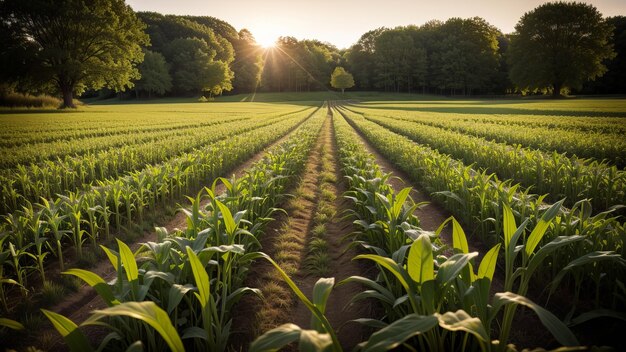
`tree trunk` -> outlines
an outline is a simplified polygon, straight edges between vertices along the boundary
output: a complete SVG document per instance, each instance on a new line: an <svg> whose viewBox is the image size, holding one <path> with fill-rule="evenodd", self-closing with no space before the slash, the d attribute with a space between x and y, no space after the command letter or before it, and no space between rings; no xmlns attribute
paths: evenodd
<svg viewBox="0 0 626 352"><path fill-rule="evenodd" d="M561 97L561 94L560 94L562 86L561 83L555 83L557 82L553 83L553 95L551 95L555 98Z"/></svg>
<svg viewBox="0 0 626 352"><path fill-rule="evenodd" d="M63 103L61 107L62 108L76 108L76 107L73 102L73 87L70 85L61 85L61 90L63 98Z"/></svg>

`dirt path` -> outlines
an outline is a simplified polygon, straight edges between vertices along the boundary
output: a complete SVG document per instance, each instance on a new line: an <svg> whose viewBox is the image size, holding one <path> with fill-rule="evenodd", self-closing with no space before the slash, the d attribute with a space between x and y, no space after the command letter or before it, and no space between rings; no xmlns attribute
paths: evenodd
<svg viewBox="0 0 626 352"><path fill-rule="evenodd" d="M105 304L95 291L95 290L86 284L83 284L77 291L69 295L60 303L49 309L65 316L77 324L87 319L93 310L105 308ZM255 163L264 157L267 151L285 141L306 119L299 123L288 133L274 142L234 169L226 173L233 177L238 178L244 175L246 171ZM107 282L115 278L115 272L109 260L105 258L96 265L88 270L99 275ZM177 229L186 229L186 218L185 214L181 212L177 212L177 214L162 226L171 232ZM127 243L132 250L136 251L142 244L156 239L156 231L147 231L131 243ZM52 337L56 337L51 345L45 347L50 350L63 350L67 348L56 332L50 330ZM105 336L101 328L86 328L86 333L95 340ZM222 194L225 190L225 186L219 182L216 188L216 194ZM201 204L202 208L208 204L211 200L205 199Z"/></svg>
<svg viewBox="0 0 626 352"><path fill-rule="evenodd" d="M332 179L332 185L324 189L333 192L333 199L330 203L335 207L337 216L325 222L325 230L323 237L328 243L328 254L331 259L327 277L334 277L336 283L351 275L363 275L363 271L357 262L350 260L357 254L352 251L346 251L348 243L342 241L343 236L352 231L350 220L339 221L341 211L350 204L340 195L347 189L338 168L332 121L330 114L323 126L317 142L308 159L301 179L292 192L296 197L284 206L288 214L277 218L269 227L261 241L264 252L270 255L292 278L303 292L310 298L314 284L320 278L306 269L304 264L309 254L308 245L313 237L312 230L315 225L319 225L319 207L322 190L320 186L322 180ZM265 262L255 263L249 278L248 286L260 288L267 299L260 300L250 296L246 297L237 308L234 325L236 329L233 339L238 348L245 350L251 340L268 330L288 322L296 324L303 328L310 328L311 313L293 294L273 268ZM365 304L347 307L350 299L363 290L358 285L349 284L334 289L329 299L326 314L345 348L349 350L365 338L364 329L358 324L343 325L348 321L359 318L371 316Z"/></svg>
<svg viewBox="0 0 626 352"><path fill-rule="evenodd" d="M364 268L359 265L364 264L351 260L358 254L352 249L347 250L349 243L343 240L344 236L354 231L351 219L340 220L344 210L351 206L350 202L341 195L348 189L338 166L338 156L332 121L333 116L329 113L329 120L326 127L322 132L320 143L329 147L330 153L326 155L328 161L329 169L324 171L334 174L336 182L329 183L330 188L336 196L333 205L337 215L327 223L324 239L328 242L328 248L332 261L328 277L334 277L336 283L351 276L363 276ZM345 350L350 350L366 338L366 330L362 325L348 322L358 318L371 317L370 305L362 304L350 305L350 300L364 289L358 284L347 284L342 286L334 288L328 300L326 314L331 324L337 331L338 337ZM294 322L300 326L310 328L310 319L311 315L307 308L299 301L294 316ZM298 278L305 293L310 297L313 286L319 278L313 275L308 275Z"/></svg>
<svg viewBox="0 0 626 352"><path fill-rule="evenodd" d="M260 239L262 247L261 251L267 254L292 278L299 281L296 276L301 269L306 252L307 236L311 227L316 200L317 179L321 155L320 150L321 133L308 157L300 179L294 185L290 192L295 197L280 205L288 214L280 213L267 227L264 234ZM292 292L272 265L265 261L256 261L252 267L244 286L259 288L265 298L261 299L251 295L244 296L234 312L232 336L231 340L237 350L247 350L249 344L254 338L271 329L289 322L294 322L292 311L296 299ZM322 127L322 131L330 123L326 121ZM299 287L306 292L307 288Z"/></svg>

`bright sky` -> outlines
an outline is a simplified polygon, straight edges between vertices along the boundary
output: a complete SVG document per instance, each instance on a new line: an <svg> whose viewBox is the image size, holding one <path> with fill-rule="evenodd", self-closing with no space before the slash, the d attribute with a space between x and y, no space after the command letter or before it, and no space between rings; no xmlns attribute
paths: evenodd
<svg viewBox="0 0 626 352"><path fill-rule="evenodd" d="M469 17L480 16L506 33L510 33L521 16L539 5L549 1L535 0L392 0L323 0L309 1L287 0L126 0L135 11L152 11L166 14L189 15L206 15L225 20L239 30L243 28L249 29L259 43L266 46L270 45L280 36L292 36L298 39L316 39L333 44L340 48L346 48L355 43L363 33L382 26L389 27L412 24L419 25L433 19L445 20L451 17ZM626 15L626 0L585 0L594 5L605 16Z"/></svg>

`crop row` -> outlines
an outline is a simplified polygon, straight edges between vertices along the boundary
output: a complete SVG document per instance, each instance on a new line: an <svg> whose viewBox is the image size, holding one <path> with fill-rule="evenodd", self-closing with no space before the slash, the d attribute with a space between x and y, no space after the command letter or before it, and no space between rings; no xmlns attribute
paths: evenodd
<svg viewBox="0 0 626 352"><path fill-rule="evenodd" d="M4 116L0 122L0 146L10 146L25 143L31 144L62 139L71 139L133 133L136 134L168 129L177 129L191 127L200 127L220 121L239 120L259 117L283 115L297 112L303 108L288 107L276 107L270 110L242 109L235 111L211 111L201 110L197 113L185 110L184 118L179 113L163 114L164 111L125 110L123 114L117 114L109 112L103 113L94 111L87 114L79 113L32 115L19 114L14 116ZM133 115L132 126L128 122L128 113ZM97 124L93 119L97 117Z"/></svg>
<svg viewBox="0 0 626 352"><path fill-rule="evenodd" d="M425 350L458 350L479 349L484 351L509 350L508 339L517 305L522 305L534 311L559 343L568 346L578 345L577 339L562 321L524 296L528 281L538 266L527 265L542 261L544 248L533 246L535 239L543 237L547 228L540 225L528 237L523 236L520 253L514 250L527 222L517 228L510 208L504 207L506 245L498 244L489 250L475 270L474 262L478 252L469 253L466 235L453 218L452 255L444 253L438 233L422 232L413 214L416 206L408 197L410 188L395 193L386 183L389 175L382 174L379 168L364 148L356 134L343 119L337 118L335 123L337 139L344 172L350 184L349 198L354 202L353 218L361 230L354 235L367 253L359 255L354 259L370 260L381 271L375 279L353 276L340 283L355 282L365 286L366 290L354 297L353 301L368 299L376 302L385 310L382 318L359 319L362 323L377 330L369 340L360 345L363 351L387 350L404 343ZM503 247L506 264L505 292L489 295L501 247ZM552 221L558 209L558 204L543 213L541 220ZM520 286L513 287L513 270L523 269ZM519 255L524 257L520 266L514 259Z"/></svg>
<svg viewBox="0 0 626 352"><path fill-rule="evenodd" d="M406 137L463 161L468 164L475 163L477 167L486 169L497 174L501 179L511 179L541 194L548 194L548 200L555 201L566 197L566 205L571 206L580 199L589 198L595 211L604 211L612 206L626 204L626 172L604 163L573 158L555 152L547 153L537 150L508 145L448 130L419 123L367 114L365 118Z"/></svg>
<svg viewBox="0 0 626 352"><path fill-rule="evenodd" d="M197 126L178 126L181 128L149 129L140 132L128 127L126 132L112 135L102 135L77 139L66 139L60 138L44 143L22 144L11 147L0 148L0 168L4 169L13 168L19 165L23 165L42 162L67 157L73 157L88 154L95 154L101 151L112 150L120 147L159 143L167 145L168 141L180 143L186 139L192 144L194 140L211 131L214 127L223 125L227 123L234 124L245 124L246 119L238 118L228 118L217 120L210 120ZM270 115L262 118L278 118L284 115Z"/></svg>
<svg viewBox="0 0 626 352"><path fill-rule="evenodd" d="M542 201L544 197L537 197L521 191L518 185L513 185L510 180L500 181L492 174L477 172L461 162L428 147L417 144L405 137L390 131L366 119L360 115L345 111L345 115L354 127L358 130L386 157L410 176L412 180L423 187L464 223L473 229L485 244L492 245L504 242L503 214L506 207L511 208L519 224L528 218L530 228L540 223L541 215L546 206ZM557 274L558 270L572 261L588 253L599 251L614 251L625 257L624 240L625 225L609 211L592 216L591 205L587 200L577 202L571 209L562 208L558 210L558 216L547 231L544 242L551 241L562 236L576 238L575 244L560 249L558 255L552 255L535 276L537 284L550 282ZM610 297L620 284L614 281L622 276L624 268L606 263L600 264L589 268L572 268L580 277L589 280L600 276L600 272L605 280L592 280L596 287L608 287L601 291ZM582 281L573 284L579 289Z"/></svg>
<svg viewBox="0 0 626 352"><path fill-rule="evenodd" d="M503 125L484 124L466 121L455 120L451 121L445 118L436 119L434 115L424 116L416 114L396 112L392 115L384 113L384 116L401 120L418 122L427 125L439 127L483 138L514 145L519 144L526 147L531 147L550 152L555 151L580 157L601 160L605 159L610 163L620 167L626 166L626 141L621 134L585 133L576 131L556 130L543 127L515 127ZM359 112L368 113L372 111L358 109Z"/></svg>
<svg viewBox="0 0 626 352"><path fill-rule="evenodd" d="M210 180L228 171L286 133L308 117L296 116L278 123L226 139L158 165L150 166L143 170L115 180L99 181L97 186L83 193L72 193L49 200L43 199L41 204L30 204L4 217L1 225L3 236L0 241L3 276L15 278L25 296L28 292L26 279L33 270L45 281L45 259L51 254L57 257L62 271L64 264L63 255L67 242L73 247L79 260L83 257L83 244L89 240L95 249L98 242L110 240L110 234L114 231L121 232L124 225L131 229L135 223L142 227L146 212L155 209L159 203L168 204L197 189Z"/></svg>
<svg viewBox="0 0 626 352"><path fill-rule="evenodd" d="M87 189L95 182L122 176L130 172L153 164L160 163L196 148L200 148L211 143L258 128L277 123L289 118L300 118L310 114L311 109L291 115L283 116L272 116L254 120L248 123L238 121L228 122L202 129L194 130L191 134L179 136L164 140L157 140L151 143L134 144L79 156L68 156L55 162L47 161L40 165L20 166L0 177L1 184L0 195L2 202L1 213L7 213L19 209L28 202L34 202L42 198L49 198L57 194L64 194L68 192Z"/></svg>
<svg viewBox="0 0 626 352"><path fill-rule="evenodd" d="M160 229L158 240L146 243L135 255L119 242L119 253L109 249L105 250L118 274L118 280L112 285L96 285L104 283L103 279L90 272L74 269L67 272L83 279L95 288L109 307L95 312L91 318L81 325L88 325L97 320L115 331L115 338L105 339L100 347L123 350L138 344L151 351L167 350L180 351L184 349L222 351L227 350L232 322L232 315L235 305L244 294L260 292L243 285L247 273L254 260L266 256L261 252L258 239L280 200L284 198L289 179L302 171L305 162L323 122L323 114L319 113L307 122L286 141L269 152L265 158L254 165L242 178L230 181L222 180L226 187L225 195L215 195L215 187L203 189L192 201L191 208L185 211L188 226L186 230L169 233ZM80 330L73 323L70 335L64 335L69 345L81 343L79 350L93 350ZM63 316L44 310L53 323L63 321ZM203 198L209 198L209 203L204 207L200 205ZM150 320L148 315L159 316L158 321Z"/></svg>
<svg viewBox="0 0 626 352"><path fill-rule="evenodd" d="M461 112L462 108L455 109L460 112L438 112L420 111L420 106L415 106L415 110L410 115L436 119L440 118L452 122L456 121L480 124L493 124L514 127L541 127L541 128L584 132L614 134L621 134L626 133L626 128L620 118L610 117L598 117L599 112L592 113L593 117L587 116L573 116L579 113L577 112L558 111L559 115L550 114L546 111L546 115L534 115L526 114L521 110L514 114L501 113L496 112L488 114ZM397 109L397 105L391 104L382 106L388 107L388 111Z"/></svg>
<svg viewBox="0 0 626 352"><path fill-rule="evenodd" d="M554 315L525 296L533 275L554 250L574 242L574 238L558 238L539 246L550 223L554 220L560 207L558 203L541 213L541 220L527 237L526 233L527 219L518 228L511 208L503 207L504 246L498 244L489 250L479 264L475 266L476 252L469 253L467 239L460 225L452 218L453 235L452 248L448 251L442 244L438 234L419 229L419 220L412 214L417 206L409 197L410 187L396 192L387 184L390 174L383 174L371 155L366 152L356 133L340 116L333 118L341 166L349 185L346 197L354 202L349 213L360 230L353 234L354 241L366 254L357 255L354 259L371 261L380 271L375 278L352 276L336 284L333 278L320 278L313 288L313 302L309 301L289 278L285 279L312 314L310 331L289 322L267 332L255 340L250 347L251 352L280 349L295 341L302 351L314 346L317 351L342 351L342 345L325 317L325 308L334 287L354 282L365 287L364 291L353 296L352 303L367 300L367 305L376 302L381 309L373 309L381 315L355 320L375 331L368 339L359 344L355 350L364 351L385 351L401 346L411 350L462 350L507 351L515 350L514 346L508 344L517 306L521 305L535 312L546 328L561 345L578 346L578 340L566 325ZM504 292L490 294L499 256L505 257Z"/></svg>
<svg viewBox="0 0 626 352"><path fill-rule="evenodd" d="M27 130L21 133L14 131L10 135L6 135L0 142L0 149L9 155L11 150L16 150L20 147L30 147L41 148L50 143L50 147L54 147L54 145L59 143L74 142L80 144L87 142L91 139L102 137L131 136L135 137L157 132L170 131L187 130L234 121L241 121L250 119L254 116L248 115L235 116L225 117L214 117L206 118L202 121L192 122L182 124L179 122L173 122L162 124L157 123L141 125L121 125L114 127L107 126L84 130L85 129L77 129L54 131L31 131ZM141 138L132 141L140 142Z"/></svg>

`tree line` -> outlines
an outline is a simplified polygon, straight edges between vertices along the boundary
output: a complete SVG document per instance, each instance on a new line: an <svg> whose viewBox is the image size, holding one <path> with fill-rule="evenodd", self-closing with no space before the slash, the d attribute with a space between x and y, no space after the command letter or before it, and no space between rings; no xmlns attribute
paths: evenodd
<svg viewBox="0 0 626 352"><path fill-rule="evenodd" d="M320 41L281 37L273 48L263 50L255 41L252 33L245 29L238 31L226 22L209 16L177 16L146 12L135 12L121 0L5 0L0 2L0 63L4 68L0 74L2 87L25 92L44 92L62 95L65 106L71 106L74 95L105 89L130 92L137 97L151 97L155 95L213 95L259 91L305 91L330 89L333 70L341 66L354 76L355 89L459 95L526 93L551 93L556 95L569 91L588 93L626 93L626 16L604 18L594 6L582 3L562 2L546 3L523 15L512 34L505 34L482 18L452 18L445 21L431 21L419 26L374 29L366 33L347 50Z"/></svg>

